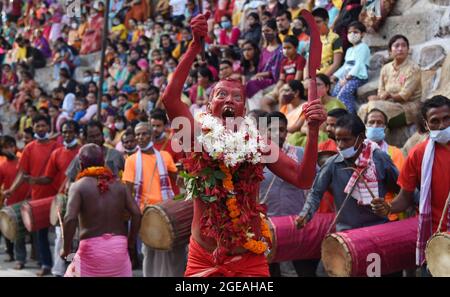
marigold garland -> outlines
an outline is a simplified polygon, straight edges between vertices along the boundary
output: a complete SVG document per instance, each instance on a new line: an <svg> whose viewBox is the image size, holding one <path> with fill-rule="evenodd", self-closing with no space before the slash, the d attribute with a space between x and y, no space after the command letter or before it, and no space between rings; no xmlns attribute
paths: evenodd
<svg viewBox="0 0 450 297"><path fill-rule="evenodd" d="M76 180L78 180L84 177L96 177L97 179L97 185L99 189L100 193L104 193L108 191L109 187L108 185L114 178L113 174L109 168L102 166L94 166L83 169L78 175L77 174Z"/></svg>

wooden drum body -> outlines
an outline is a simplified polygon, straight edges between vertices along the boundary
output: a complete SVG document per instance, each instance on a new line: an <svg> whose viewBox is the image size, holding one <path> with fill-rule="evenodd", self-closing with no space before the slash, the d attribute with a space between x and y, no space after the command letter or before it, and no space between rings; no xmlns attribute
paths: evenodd
<svg viewBox="0 0 450 297"><path fill-rule="evenodd" d="M294 260L315 259L320 259L320 251L321 243L327 232L335 216L335 213L317 213L310 222L301 229L297 229L295 221L297 216L291 216L269 217L269 224L272 236L272 248L268 256L268 261L272 263Z"/></svg>
<svg viewBox="0 0 450 297"><path fill-rule="evenodd" d="M368 266L374 261L372 257L368 257L370 254L379 255L382 275L398 272L404 269L411 269L415 268L415 252L417 236L418 220L416 217L400 221L367 227L348 230L331 234L326 237L322 244L322 259L325 270L329 276L347 277L350 276L368 276L367 273Z"/></svg>
<svg viewBox="0 0 450 297"><path fill-rule="evenodd" d="M27 201L22 204L21 211L22 219L26 229L30 232L38 231L38 230L46 228L50 226L50 210L53 199L54 200L55 196L45 198L36 200Z"/></svg>
<svg viewBox="0 0 450 297"><path fill-rule="evenodd" d="M193 216L193 201L169 200L160 204L148 206L144 209L144 213L142 217L140 232L140 236L143 242L148 246L155 249L164 250L170 250L177 246L188 243L191 232L191 227Z"/></svg>
<svg viewBox="0 0 450 297"><path fill-rule="evenodd" d="M5 237L11 241L13 241L22 237L25 236L25 228L21 218L20 209L23 202L18 202L18 203L5 207L0 210L0 228L2 233Z"/></svg>
<svg viewBox="0 0 450 297"><path fill-rule="evenodd" d="M440 232L434 234L427 243L425 253L428 268L433 277L450 277L450 232Z"/></svg>

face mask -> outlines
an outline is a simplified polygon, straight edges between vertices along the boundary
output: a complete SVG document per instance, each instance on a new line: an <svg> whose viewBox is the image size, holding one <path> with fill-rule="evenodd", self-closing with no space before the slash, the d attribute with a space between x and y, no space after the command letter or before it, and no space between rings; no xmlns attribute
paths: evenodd
<svg viewBox="0 0 450 297"><path fill-rule="evenodd" d="M282 52L283 56L287 57L287 50L286 49L282 49Z"/></svg>
<svg viewBox="0 0 450 297"><path fill-rule="evenodd" d="M72 23L71 25L72 29L76 29L77 28L77 24L76 23Z"/></svg>
<svg viewBox="0 0 450 297"><path fill-rule="evenodd" d="M328 32L328 28L326 24L322 24L321 28L320 29L320 34L322 35L326 35Z"/></svg>
<svg viewBox="0 0 450 297"><path fill-rule="evenodd" d="M38 140L47 140L49 138L49 134L48 132L46 133L42 136L41 137L38 133L34 133L34 138Z"/></svg>
<svg viewBox="0 0 450 297"><path fill-rule="evenodd" d="M264 36L265 40L270 43L271 42L275 39L275 34L271 33L265 33Z"/></svg>
<svg viewBox="0 0 450 297"><path fill-rule="evenodd" d="M65 148L70 148L75 147L78 143L77 139L76 138L73 140L69 143L68 144L65 140L63 143Z"/></svg>
<svg viewBox="0 0 450 297"><path fill-rule="evenodd" d="M348 39L350 43L355 44L357 44L361 39L361 34L357 33L349 33L347 36Z"/></svg>
<svg viewBox="0 0 450 297"><path fill-rule="evenodd" d="M372 141L377 142L384 140L385 136L385 128L383 127L366 127L366 137Z"/></svg>
<svg viewBox="0 0 450 297"><path fill-rule="evenodd" d="M3 154L5 155L8 160L12 160L16 159L16 155L10 152L4 152Z"/></svg>
<svg viewBox="0 0 450 297"><path fill-rule="evenodd" d="M292 31L295 36L296 36L300 35L303 31L301 28L293 28Z"/></svg>
<svg viewBox="0 0 450 297"><path fill-rule="evenodd" d="M114 19L112 23L113 23L114 26L116 26L120 24L120 21L118 19Z"/></svg>
<svg viewBox="0 0 450 297"><path fill-rule="evenodd" d="M122 122L116 122L114 125L117 130L122 130L124 127L124 123Z"/></svg>
<svg viewBox="0 0 450 297"><path fill-rule="evenodd" d="M89 77L84 77L83 80L84 83L88 83L92 81L92 76L87 76Z"/></svg>
<svg viewBox="0 0 450 297"><path fill-rule="evenodd" d="M450 126L445 129L441 130L429 130L430 139L441 144L445 144L449 142L450 140Z"/></svg>
<svg viewBox="0 0 450 297"><path fill-rule="evenodd" d="M357 152L359 148L357 149L356 150L354 146L352 146L346 149L342 150L341 151L338 147L338 151L344 159L348 159L353 157ZM355 143L355 145L358 140L359 136L358 136Z"/></svg>
<svg viewBox="0 0 450 297"><path fill-rule="evenodd" d="M148 145L143 148L139 146L137 147L139 147L141 151L146 151L150 149L151 147L152 149L153 143L154 142L150 142Z"/></svg>
<svg viewBox="0 0 450 297"><path fill-rule="evenodd" d="M136 147L130 150L126 149L124 149L124 151L125 153L130 154L131 154L137 151L138 149L138 147Z"/></svg>
<svg viewBox="0 0 450 297"><path fill-rule="evenodd" d="M221 30L222 29L215 29L214 31L214 35L216 36L217 39L219 37Z"/></svg>
<svg viewBox="0 0 450 297"><path fill-rule="evenodd" d="M108 106L108 104L104 102L102 102L101 105L101 109L106 109Z"/></svg>
<svg viewBox="0 0 450 297"><path fill-rule="evenodd" d="M231 22L229 21L222 21L221 24L222 28L227 29L231 28Z"/></svg>
<svg viewBox="0 0 450 297"><path fill-rule="evenodd" d="M282 97L282 102L285 103L290 103L294 98L294 94L290 93L286 94L285 93Z"/></svg>

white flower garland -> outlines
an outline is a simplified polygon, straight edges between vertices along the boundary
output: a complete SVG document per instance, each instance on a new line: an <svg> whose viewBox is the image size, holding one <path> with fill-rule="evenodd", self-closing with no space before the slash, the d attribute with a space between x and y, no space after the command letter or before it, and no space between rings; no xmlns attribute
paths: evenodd
<svg viewBox="0 0 450 297"><path fill-rule="evenodd" d="M213 159L219 159L222 155L224 163L228 167L232 167L244 162L250 162L254 164L260 163L262 158L262 153L266 146L261 137L252 119L248 117L245 117L237 132L227 130L223 125L220 120L207 113L199 113L197 116L198 121L201 125L202 133L197 139L206 151Z"/></svg>

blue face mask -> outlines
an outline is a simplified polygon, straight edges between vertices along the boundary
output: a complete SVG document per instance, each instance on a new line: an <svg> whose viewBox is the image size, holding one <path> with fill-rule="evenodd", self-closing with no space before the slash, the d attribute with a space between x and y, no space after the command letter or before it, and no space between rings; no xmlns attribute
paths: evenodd
<svg viewBox="0 0 450 297"><path fill-rule="evenodd" d="M231 22L229 21L222 21L221 23L221 27L225 29L229 29L231 26Z"/></svg>
<svg viewBox="0 0 450 297"><path fill-rule="evenodd" d="M359 148L359 146L356 150L354 146L352 146L346 149L340 150L338 147L338 151L344 159L348 159L354 157L357 152ZM355 142L355 144L357 143L359 136L358 136Z"/></svg>
<svg viewBox="0 0 450 297"><path fill-rule="evenodd" d="M108 106L108 104L104 102L101 103L101 108L104 109L106 109Z"/></svg>
<svg viewBox="0 0 450 297"><path fill-rule="evenodd" d="M385 128L383 127L366 127L366 137L372 141L377 142L379 142L385 139Z"/></svg>

